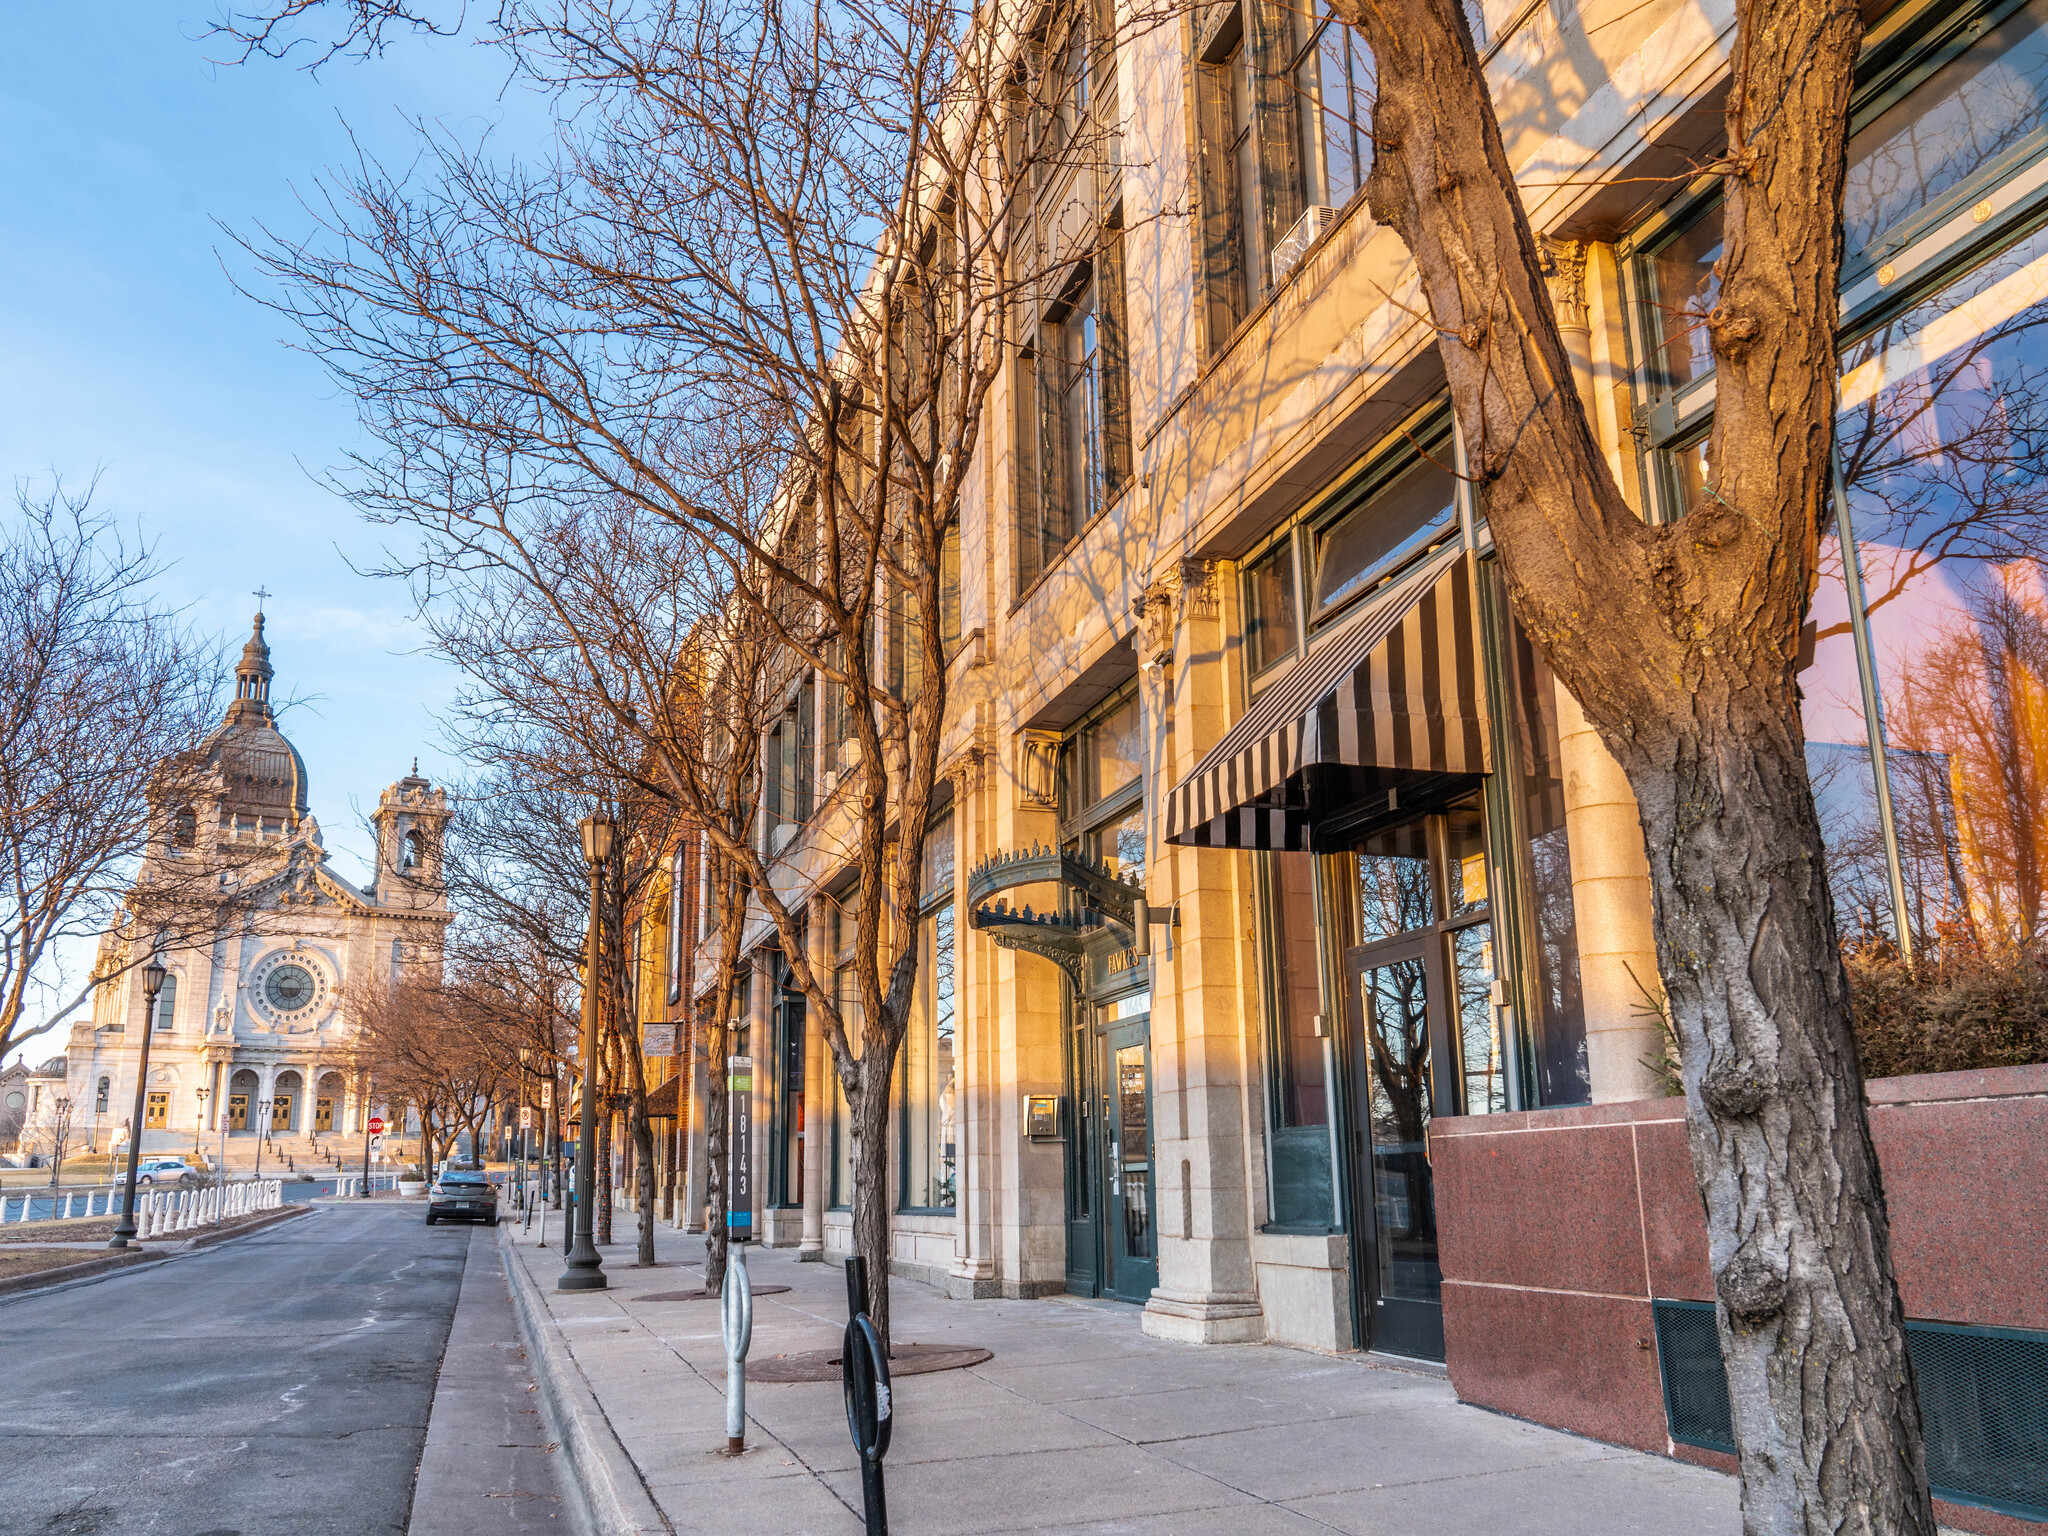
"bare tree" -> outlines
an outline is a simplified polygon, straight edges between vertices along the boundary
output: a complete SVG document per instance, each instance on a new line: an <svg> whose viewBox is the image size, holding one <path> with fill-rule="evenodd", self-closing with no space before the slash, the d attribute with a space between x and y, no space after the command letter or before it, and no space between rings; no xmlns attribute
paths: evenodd
<svg viewBox="0 0 2048 1536"><path fill-rule="evenodd" d="M644 739L649 778L686 810L768 923L829 1049L852 1116L855 1246L872 1273L874 1319L887 1338L887 1167L892 1075L913 1006L918 950L914 912L940 760L954 624L946 580L962 495L982 472L989 392L1018 347L1037 346L1018 306L1082 260L1120 262L1120 206L1096 171L1115 162L1101 102L1119 28L1157 20L1084 5L1047 35L1019 7L972 16L946 0L865 0L851 7L506 5L491 32L527 79L562 102L558 157L546 166L504 167L441 136L427 140L421 170L401 180L368 165L328 197L322 238L251 244L313 349L356 398L379 449L338 478L363 510L420 535L399 566L444 591L486 570L518 573L584 651L590 676L611 676L609 603L588 604L609 546L647 547L686 532L724 592L830 695L846 730L837 813L859 882L851 897L855 1020L804 951L809 892L788 888L765 841L696 789L668 747L696 737L657 722L675 657L631 693L606 693L603 710ZM1042 238L1026 213L1039 187L1073 174L1088 206ZM1129 470L1127 453L1071 469L1080 500L1056 510L1074 523ZM275 6L234 24L258 42ZM419 23L425 13L384 6L384 24ZM348 42L367 47L363 15L350 11ZM705 683L727 687L711 654Z"/></svg>
<svg viewBox="0 0 2048 1536"><path fill-rule="evenodd" d="M82 982L51 973L54 945L100 934L126 905L128 927L155 936L159 951L210 941L221 918L220 879L242 866L247 854L179 822L180 807L199 795L205 775L200 748L215 722L220 652L150 596L163 567L150 546L124 537L111 519L92 510L92 488L74 497L59 484L41 501L18 489L15 518L0 539L0 862L6 889L0 899L0 1058L61 1022L90 1000L95 988L147 956L148 944L103 948L93 974ZM159 870L140 888L132 884L154 837L163 846L184 842L190 855ZM40 999L43 1016L27 1023Z"/></svg>
<svg viewBox="0 0 2048 1536"><path fill-rule="evenodd" d="M67 1094L55 1094L46 1101L36 1129L36 1138L48 1148L51 1161L50 1185L54 1189L59 1185L63 1160L68 1149L74 1121L75 1101Z"/></svg>
<svg viewBox="0 0 2048 1536"><path fill-rule="evenodd" d="M1404 240L1415 261L1461 429L1518 616L1626 771L1640 808L1656 912L1660 968L1681 1048L1693 1163L1704 1201L1749 1531L1933 1532L1919 1422L1817 820L1807 774L1795 671L1830 488L1839 361L1836 334L1847 113L1863 23L1854 0L1738 0L1726 115L1724 239L1719 296L1703 321L1718 378L1707 491L1678 523L1651 527L1633 513L1601 452L1580 397L1468 21L1458 0L1332 0L1370 45L1377 67L1369 209Z"/></svg>

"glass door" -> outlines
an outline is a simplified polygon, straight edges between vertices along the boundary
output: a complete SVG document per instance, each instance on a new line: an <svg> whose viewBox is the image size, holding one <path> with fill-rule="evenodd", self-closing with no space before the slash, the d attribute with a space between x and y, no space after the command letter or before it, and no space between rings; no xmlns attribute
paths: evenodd
<svg viewBox="0 0 2048 1536"><path fill-rule="evenodd" d="M1441 988L1427 940L1406 940L1356 949L1350 958L1347 989L1356 1009L1352 1023L1359 1056L1358 1161L1366 1165L1371 1233L1363 1261L1370 1272L1371 1346L1399 1353L1441 1360L1444 1353L1437 1237L1428 1135L1436 1104L1438 1028L1433 1027Z"/></svg>
<svg viewBox="0 0 2048 1536"><path fill-rule="evenodd" d="M1111 1004L1101 1010L1106 1023L1100 1034L1098 1115L1104 1183L1104 1292L1126 1301L1145 1303L1158 1282L1150 1097L1149 1014L1117 1017L1123 1005ZM1145 997L1132 1000L1143 1007Z"/></svg>
<svg viewBox="0 0 2048 1536"><path fill-rule="evenodd" d="M1355 944L1346 955L1345 974L1354 1272L1363 1335L1371 1348L1433 1360L1444 1358L1440 1270L1430 1142L1430 1125L1438 1115L1493 1112L1505 1108L1506 1069L1495 1019L1495 966L1482 810L1475 795L1436 812L1375 833L1355 849Z"/></svg>

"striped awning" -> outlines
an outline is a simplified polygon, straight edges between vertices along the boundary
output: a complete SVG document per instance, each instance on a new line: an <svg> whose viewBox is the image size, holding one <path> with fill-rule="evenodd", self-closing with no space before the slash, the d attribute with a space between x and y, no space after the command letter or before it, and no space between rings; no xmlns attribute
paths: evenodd
<svg viewBox="0 0 2048 1536"><path fill-rule="evenodd" d="M1292 670L1260 694L1246 714L1167 798L1165 840L1193 846L1300 851L1308 846L1310 811L1305 795L1289 782L1318 764L1449 773L1485 773L1490 765L1479 671L1478 633L1469 560L1455 542L1424 561L1337 630L1318 641Z"/></svg>

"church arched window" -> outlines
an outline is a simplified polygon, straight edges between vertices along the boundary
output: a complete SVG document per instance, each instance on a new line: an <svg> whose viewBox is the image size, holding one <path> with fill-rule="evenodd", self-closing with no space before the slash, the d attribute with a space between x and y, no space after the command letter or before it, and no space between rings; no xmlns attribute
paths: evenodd
<svg viewBox="0 0 2048 1536"><path fill-rule="evenodd" d="M108 1113L111 1083L109 1076L103 1075L98 1079L95 1110L99 1114Z"/></svg>
<svg viewBox="0 0 2048 1536"><path fill-rule="evenodd" d="M189 808L182 808L174 816L174 840L177 847L184 849L192 848L196 842L196 814Z"/></svg>
<svg viewBox="0 0 2048 1536"><path fill-rule="evenodd" d="M168 1031L173 1028L177 990L177 979L175 975L167 975L156 1000L155 1030Z"/></svg>
<svg viewBox="0 0 2048 1536"><path fill-rule="evenodd" d="M401 868L414 869L420 867L423 861L423 842L420 831L414 828L405 835Z"/></svg>

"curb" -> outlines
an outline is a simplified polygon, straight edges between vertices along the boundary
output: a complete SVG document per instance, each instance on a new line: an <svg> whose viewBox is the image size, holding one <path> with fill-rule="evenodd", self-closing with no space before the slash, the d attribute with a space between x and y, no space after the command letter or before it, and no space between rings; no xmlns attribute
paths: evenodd
<svg viewBox="0 0 2048 1536"><path fill-rule="evenodd" d="M13 1297L97 1275L141 1262L160 1261L168 1256L162 1252L150 1252L139 1248L131 1251L114 1251L66 1265L0 1280L0 1297Z"/></svg>
<svg viewBox="0 0 2048 1536"><path fill-rule="evenodd" d="M564 1493L576 1526L588 1536L673 1536L675 1528L665 1519L644 1486L639 1471L612 1428L581 1369L562 1342L537 1286L512 1247L509 1228L499 1242L517 1322L538 1387L544 1416L565 1454Z"/></svg>

